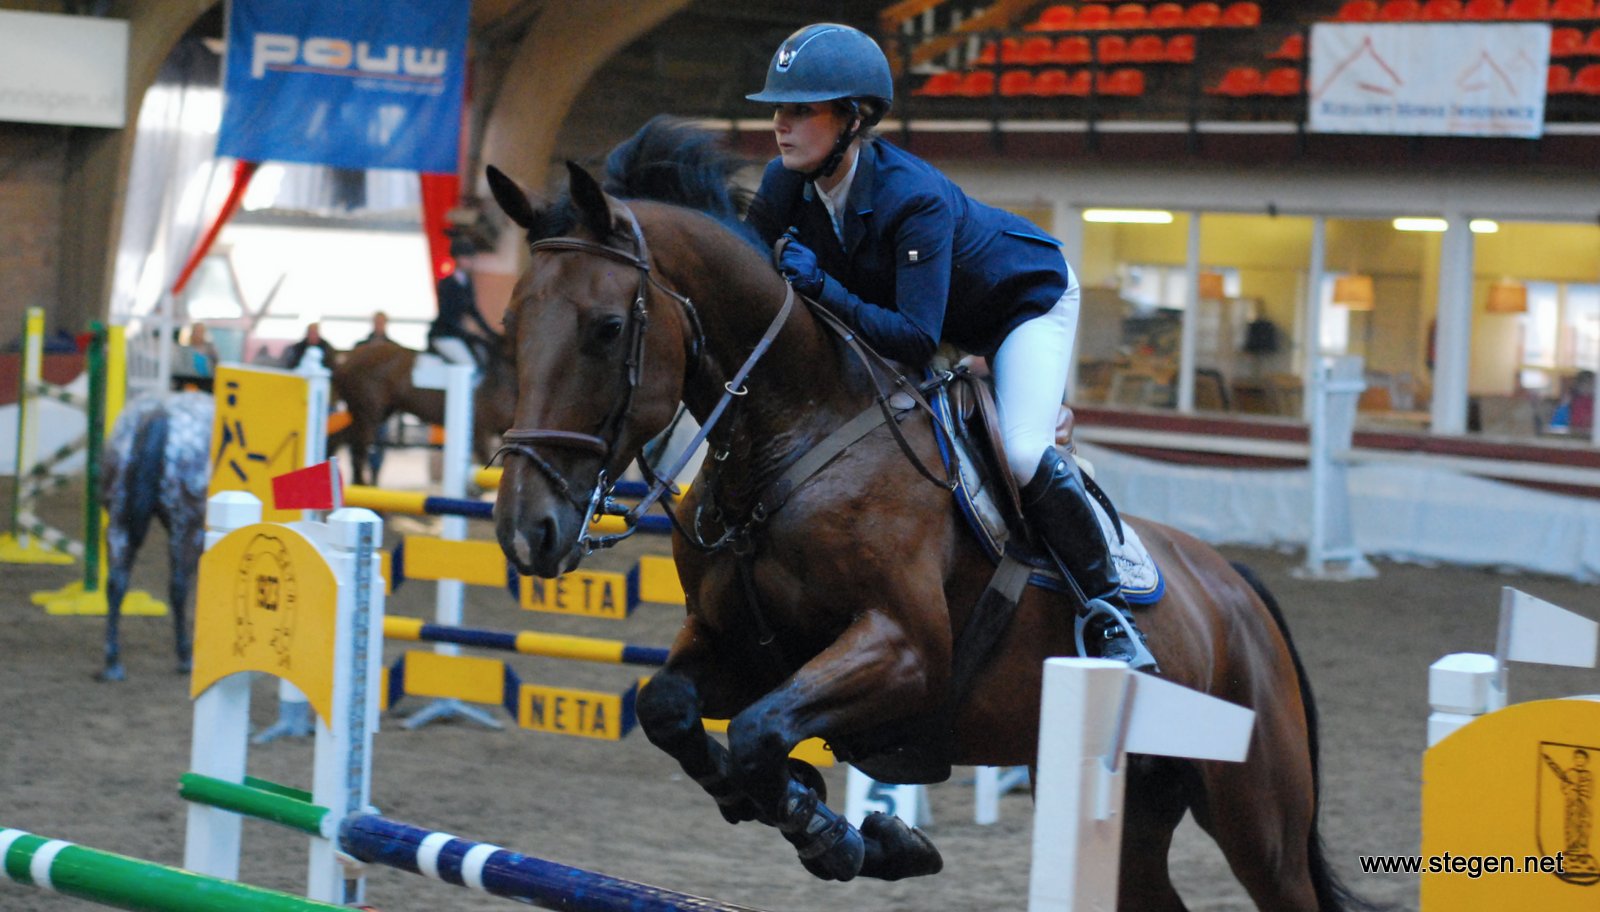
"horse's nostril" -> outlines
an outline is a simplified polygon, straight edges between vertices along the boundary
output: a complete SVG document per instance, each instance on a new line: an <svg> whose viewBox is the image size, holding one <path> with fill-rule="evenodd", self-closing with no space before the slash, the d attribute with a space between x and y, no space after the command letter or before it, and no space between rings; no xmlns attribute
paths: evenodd
<svg viewBox="0 0 1600 912"><path fill-rule="evenodd" d="M545 548L549 548L556 542L557 536L557 530L554 516L547 516L540 523L541 542Z"/></svg>

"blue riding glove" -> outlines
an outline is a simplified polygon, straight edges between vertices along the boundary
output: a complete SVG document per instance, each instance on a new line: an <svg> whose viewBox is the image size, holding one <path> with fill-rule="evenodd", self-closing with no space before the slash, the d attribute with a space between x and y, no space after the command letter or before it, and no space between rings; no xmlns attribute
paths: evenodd
<svg viewBox="0 0 1600 912"><path fill-rule="evenodd" d="M783 248L779 259L778 270L791 284L799 294L815 299L822 293L827 275L820 267L815 253L799 241L793 234L785 234L789 241Z"/></svg>

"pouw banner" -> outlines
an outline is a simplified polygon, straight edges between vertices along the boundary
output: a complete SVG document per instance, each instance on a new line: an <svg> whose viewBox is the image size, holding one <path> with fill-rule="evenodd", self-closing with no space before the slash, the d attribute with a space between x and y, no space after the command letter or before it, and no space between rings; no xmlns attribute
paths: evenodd
<svg viewBox="0 0 1600 912"><path fill-rule="evenodd" d="M1342 23L1313 25L1308 82L1309 128L1315 132L1417 135L1492 136L1538 138L1542 132L1551 31L1550 24L1392 24Z"/></svg>
<svg viewBox="0 0 1600 912"><path fill-rule="evenodd" d="M351 169L385 168L448 173L456 172L466 60L469 0L230 0L224 110L217 153L253 161L275 160L322 164Z"/></svg>

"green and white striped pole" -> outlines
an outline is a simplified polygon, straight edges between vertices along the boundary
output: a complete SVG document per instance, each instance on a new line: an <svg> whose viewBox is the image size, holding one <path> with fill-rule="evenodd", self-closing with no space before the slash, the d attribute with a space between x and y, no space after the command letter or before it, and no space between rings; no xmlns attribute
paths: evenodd
<svg viewBox="0 0 1600 912"><path fill-rule="evenodd" d="M203 875L31 834L20 830L0 827L0 883L7 880L132 912L266 912L349 912L348 908Z"/></svg>

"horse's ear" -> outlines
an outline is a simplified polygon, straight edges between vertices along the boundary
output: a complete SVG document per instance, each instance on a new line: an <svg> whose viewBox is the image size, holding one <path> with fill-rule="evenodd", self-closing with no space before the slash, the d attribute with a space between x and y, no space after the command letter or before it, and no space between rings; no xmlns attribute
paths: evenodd
<svg viewBox="0 0 1600 912"><path fill-rule="evenodd" d="M516 224L525 230L531 230L536 220L536 211L528 193L521 185L494 166L489 164L486 169L487 178L492 193L497 203L504 213Z"/></svg>
<svg viewBox="0 0 1600 912"><path fill-rule="evenodd" d="M603 239L613 234L617 220L617 214L599 184L589 172L571 160L566 162L569 173L569 193L583 225L599 239Z"/></svg>

